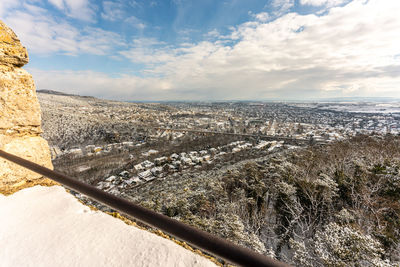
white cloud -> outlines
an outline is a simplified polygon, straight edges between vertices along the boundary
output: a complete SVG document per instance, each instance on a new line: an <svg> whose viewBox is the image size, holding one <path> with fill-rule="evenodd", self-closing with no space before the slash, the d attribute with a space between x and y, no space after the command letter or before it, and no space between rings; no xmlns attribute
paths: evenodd
<svg viewBox="0 0 400 267"><path fill-rule="evenodd" d="M109 99L122 99L126 100L133 99L139 100L154 99L167 99L172 93L167 89L170 89L170 85L168 81L157 78L141 78L136 76L122 75L117 78L104 73L89 71L44 71L36 69L27 69L32 74L38 89L47 89L51 88L59 91L73 93L83 95L95 95ZM174 97L179 98L178 93Z"/></svg>
<svg viewBox="0 0 400 267"><path fill-rule="evenodd" d="M1 0L0 3L0 17L2 18L7 15L7 12L12 9L17 7L20 6L21 3L17 0Z"/></svg>
<svg viewBox="0 0 400 267"><path fill-rule="evenodd" d="M62 11L68 16L74 18L86 21L93 21L95 16L95 11L92 6L90 2L90 0L47 0L57 8Z"/></svg>
<svg viewBox="0 0 400 267"><path fill-rule="evenodd" d="M272 7L275 9L274 14L277 16L279 16L289 11L294 5L294 0L273 0L272 3Z"/></svg>
<svg viewBox="0 0 400 267"><path fill-rule="evenodd" d="M25 4L25 9L14 11L10 16L6 16L4 20L17 34L23 44L27 47L29 52L48 55L56 53L73 55L84 54L106 55L114 51L117 47L125 45L124 40L116 33L107 31L97 28L87 26L79 29L64 20L56 19L48 15L44 9L38 7Z"/></svg>
<svg viewBox="0 0 400 267"><path fill-rule="evenodd" d="M261 22L266 22L269 18L270 20L270 17L268 13L266 12L260 12L262 13L255 14L254 18L255 16L255 20L256 19Z"/></svg>
<svg viewBox="0 0 400 267"><path fill-rule="evenodd" d="M164 47L160 48L159 46L165 44L162 42L160 42L153 38L141 38L133 40L132 45L130 49L125 51L121 51L120 54L125 57L136 63L156 64L168 62L174 59L176 55L175 49L171 49L168 47Z"/></svg>
<svg viewBox="0 0 400 267"><path fill-rule="evenodd" d="M141 46L145 47L159 45L165 45L166 43L158 40L154 38L138 38L133 40L133 44L136 46Z"/></svg>
<svg viewBox="0 0 400 267"><path fill-rule="evenodd" d="M78 29L64 21L43 15L43 11L39 9L32 10L40 15L33 15L23 11L13 12L12 16L6 17L6 21L20 36L24 45L38 53L66 53L75 55L85 53L104 55L112 53L126 58L134 62L146 65L140 76L122 74L118 76L95 72L53 72L32 70L39 88L62 90L67 91L76 88L76 93L123 99L258 99L276 97L290 97L295 98L345 96L391 96L400 97L400 36L397 31L400 27L400 18L397 11L400 10L400 1L382 0L355 0L345 5L332 8L322 16L290 13L273 20L263 13L251 15L256 19L231 28L231 34L222 37L216 30L210 32L214 39L205 39L214 41L201 41L197 43L185 43L174 47L152 38L142 38L133 40L128 46L118 34L94 28ZM294 1L275 1L277 11L290 8ZM313 6L323 2L326 8L333 1L313 1Z"/></svg>
<svg viewBox="0 0 400 267"><path fill-rule="evenodd" d="M62 10L63 8L64 10L65 5L64 7L64 0L47 0L50 1L48 2L52 4L57 8Z"/></svg>
<svg viewBox="0 0 400 267"><path fill-rule="evenodd" d="M400 8L400 2L396 1L371 0L367 2L357 0L345 6L332 9L324 16L288 14L268 23L257 21L245 23L234 29L231 36L233 44L227 45L222 41L206 42L174 48L168 47L136 48L121 53L134 62L149 63L146 72L161 79L168 84L172 93L181 92L182 99L197 89L199 97L227 99L238 98L262 98L286 96L297 97L321 97L343 95L388 95L400 97L400 64L395 58L400 52L400 36L398 32L400 21L397 12Z"/></svg>
<svg viewBox="0 0 400 267"><path fill-rule="evenodd" d="M120 46L122 47L126 45L124 40L119 34L112 32L103 30L99 28L85 27L77 39L79 51L81 53L85 53L99 55L111 55L115 53L116 47Z"/></svg>
<svg viewBox="0 0 400 267"><path fill-rule="evenodd" d="M104 1L103 4L103 11L101 14L102 18L107 20L114 21L123 19L125 15L124 6L122 3L110 1Z"/></svg>
<svg viewBox="0 0 400 267"><path fill-rule="evenodd" d="M331 7L341 5L347 2L349 2L349 0L300 0L300 4L303 5L316 6L321 7L319 6L324 6Z"/></svg>
<svg viewBox="0 0 400 267"><path fill-rule="evenodd" d="M270 15L266 12L254 13L250 11L248 13L254 20L265 23L266 22L271 19L272 19Z"/></svg>
<svg viewBox="0 0 400 267"><path fill-rule="evenodd" d="M146 24L142 21L136 17L134 16L130 16L128 17L123 21L126 23L130 24L136 28L140 30L142 30L146 28Z"/></svg>
<svg viewBox="0 0 400 267"><path fill-rule="evenodd" d="M142 6L141 3L137 2L139 1L132 0L130 2L129 0L129 5L131 5L133 7L141 7Z"/></svg>
<svg viewBox="0 0 400 267"><path fill-rule="evenodd" d="M212 29L214 30L210 31L206 34L204 36L208 38L213 38L220 37L220 34L218 30L216 29Z"/></svg>

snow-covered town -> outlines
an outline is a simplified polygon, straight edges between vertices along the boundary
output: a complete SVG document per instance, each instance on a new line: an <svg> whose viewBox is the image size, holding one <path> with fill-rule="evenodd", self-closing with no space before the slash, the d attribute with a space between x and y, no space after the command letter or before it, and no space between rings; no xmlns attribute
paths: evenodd
<svg viewBox="0 0 400 267"><path fill-rule="evenodd" d="M164 156L156 158L152 161L146 160L135 165L133 169L123 171L116 175L111 176L102 181L98 182L97 187L108 192L119 195L128 192L131 187L139 185L143 183L149 182L157 178L161 179L169 174L184 171L191 168L199 169L206 165L210 165L214 161L222 159L229 153L237 153L246 150L254 149L259 150L266 149L266 151L270 152L283 146L283 141L278 142L276 141L262 141L254 147L251 143L247 143L243 141L237 141L224 146L197 151L191 151L187 153L183 152L178 154L174 153L168 156ZM156 154L159 152L155 150L149 150L146 154ZM293 145L288 148L295 148Z"/></svg>
<svg viewBox="0 0 400 267"><path fill-rule="evenodd" d="M116 195L129 196L139 187L155 181L161 182L166 179L178 179L179 175L186 173L195 173L204 170L222 168L227 162L234 163L249 158L271 155L280 151L296 149L305 145L313 145L326 144L364 134L377 136L398 135L400 130L400 115L395 104L385 105L367 102L353 103L288 103L266 102L224 102L208 103L200 102L188 103L184 102L170 103L124 103L76 96L58 95L47 92L39 94L43 112L45 135L51 146L51 152L54 164L61 170L90 183L103 190Z"/></svg>

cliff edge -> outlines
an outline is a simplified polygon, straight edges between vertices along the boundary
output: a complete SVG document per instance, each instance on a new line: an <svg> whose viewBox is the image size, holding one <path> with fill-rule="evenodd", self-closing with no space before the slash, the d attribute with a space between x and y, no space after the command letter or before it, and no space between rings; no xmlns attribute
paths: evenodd
<svg viewBox="0 0 400 267"><path fill-rule="evenodd" d="M0 251L1 266L161 266L216 266L213 262L182 247L172 241L129 225L120 220L99 211L92 210L78 201L61 186L43 187L39 185L57 185L56 183L35 173L0 158L0 244L6 244ZM48 168L52 168L49 146L42 137L40 108L36 94L33 80L30 74L21 68L28 60L27 52L13 31L0 21L0 149L37 163Z"/></svg>
<svg viewBox="0 0 400 267"><path fill-rule="evenodd" d="M40 136L41 132L41 116L39 103L36 95L34 82L32 76L21 67L28 63L28 54L26 48L22 46L15 33L0 20L0 149L37 163L48 168L52 168L51 158L47 142ZM57 184L50 180L7 161L0 158L0 194L9 195L21 189L35 185L52 185Z"/></svg>

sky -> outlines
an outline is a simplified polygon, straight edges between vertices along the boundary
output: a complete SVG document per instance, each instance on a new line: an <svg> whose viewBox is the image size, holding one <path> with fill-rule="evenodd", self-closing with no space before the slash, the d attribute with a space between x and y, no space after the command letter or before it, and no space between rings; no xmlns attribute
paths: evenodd
<svg viewBox="0 0 400 267"><path fill-rule="evenodd" d="M0 0L0 19L14 30L28 50L30 61L25 67L34 77L37 88L118 100L144 101L165 100L300 100L337 97L400 97L400 1L394 0L200 0Z"/></svg>

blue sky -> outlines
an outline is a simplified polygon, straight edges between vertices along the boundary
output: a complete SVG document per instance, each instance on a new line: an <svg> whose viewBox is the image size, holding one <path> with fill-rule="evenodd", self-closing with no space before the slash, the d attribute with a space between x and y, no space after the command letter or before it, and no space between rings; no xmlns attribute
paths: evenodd
<svg viewBox="0 0 400 267"><path fill-rule="evenodd" d="M205 0L198 1L184 0L162 1L158 0L0 0L0 18L14 30L28 50L31 61L25 68L33 74L38 89L48 89L120 100L210 100L251 99L310 99L331 97L376 96L400 97L400 20L398 16L400 1L384 0Z"/></svg>

